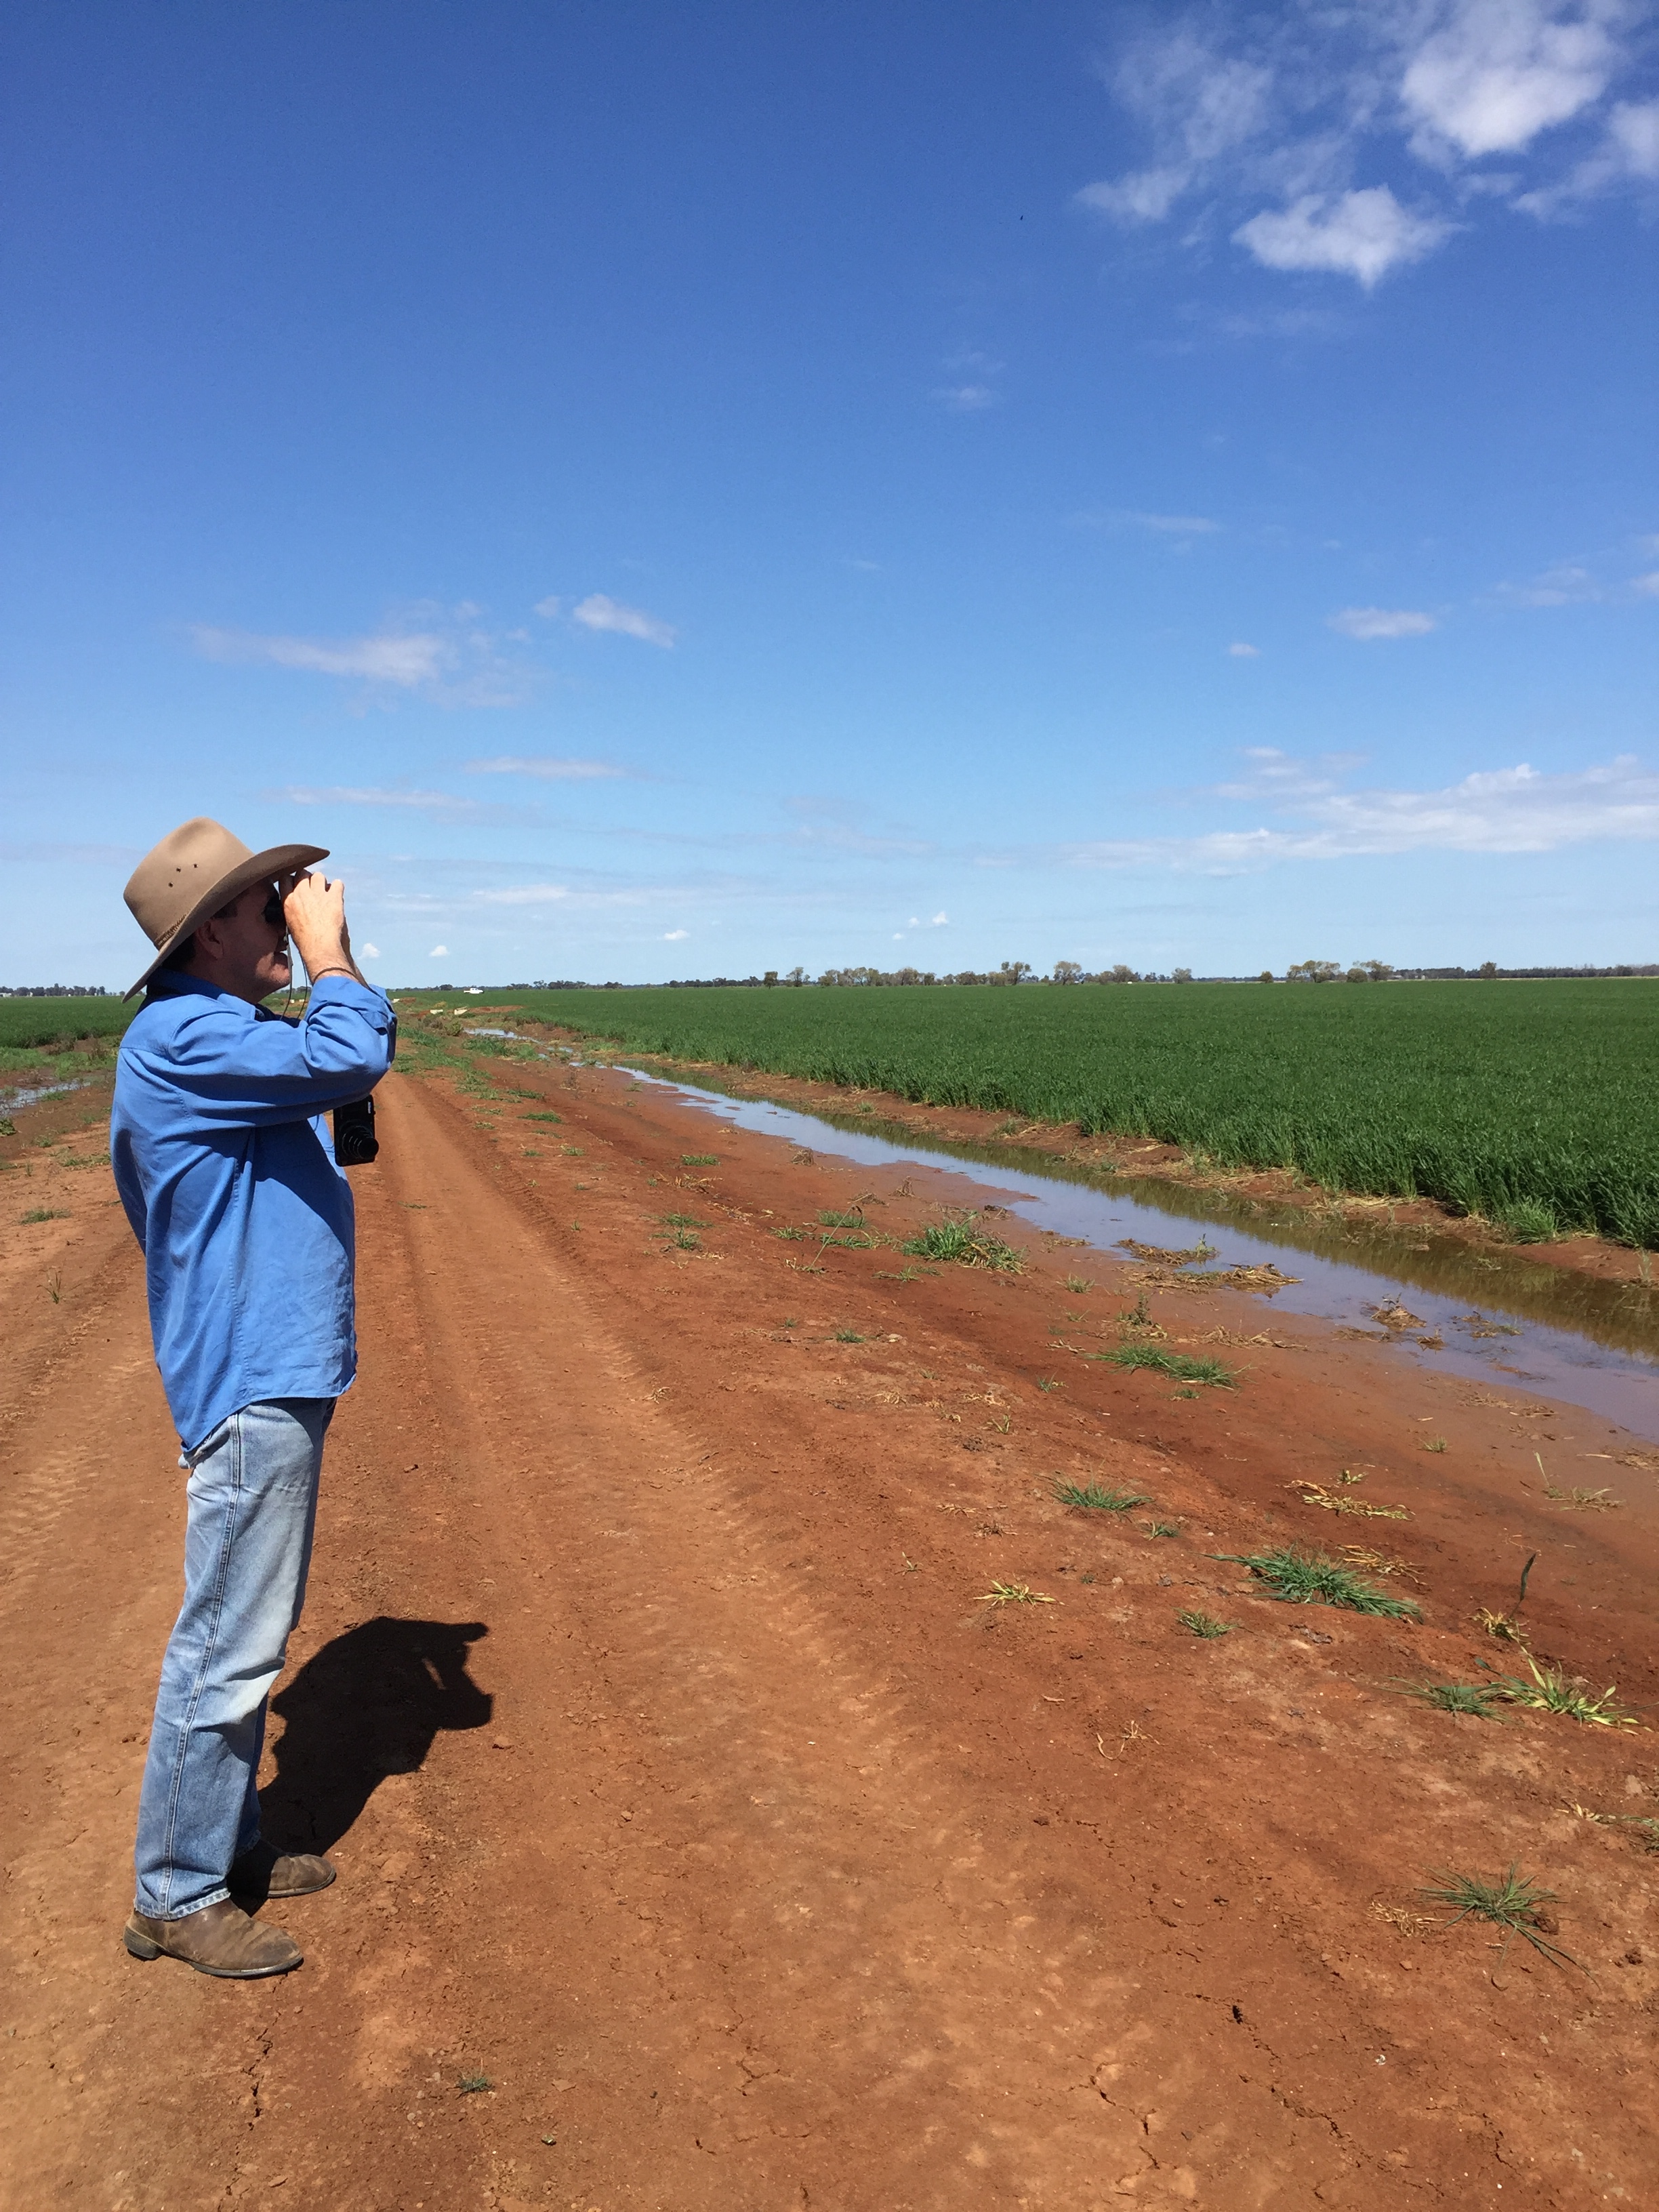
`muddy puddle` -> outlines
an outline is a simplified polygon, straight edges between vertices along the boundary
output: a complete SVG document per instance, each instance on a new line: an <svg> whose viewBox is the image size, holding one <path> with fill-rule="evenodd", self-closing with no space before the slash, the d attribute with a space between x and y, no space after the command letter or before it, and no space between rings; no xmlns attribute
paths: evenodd
<svg viewBox="0 0 1659 2212"><path fill-rule="evenodd" d="M9 1115L33 1105L45 1099L88 1088L95 1079L88 1077L52 1084L9 1091L0 1086L0 1114Z"/></svg>
<svg viewBox="0 0 1659 2212"><path fill-rule="evenodd" d="M1261 1297L1264 1306L1328 1320L1386 1345L1409 1368L1450 1371L1498 1389L1524 1389L1587 1408L1650 1441L1659 1442L1659 1287L1613 1284L1475 1251L1455 1240L1322 1224L1295 1210L1279 1214L1188 1188L1118 1176L1090 1175L1053 1155L1024 1153L1015 1166L1001 1149L921 1142L872 1118L809 1115L763 1100L743 1099L629 1067L634 1079L672 1090L721 1121L867 1166L966 1170L979 1188L996 1190L1016 1219L1126 1261L1125 1241L1169 1249L1206 1243L1215 1249L1199 1265L1213 1269L1272 1265L1299 1279Z"/></svg>

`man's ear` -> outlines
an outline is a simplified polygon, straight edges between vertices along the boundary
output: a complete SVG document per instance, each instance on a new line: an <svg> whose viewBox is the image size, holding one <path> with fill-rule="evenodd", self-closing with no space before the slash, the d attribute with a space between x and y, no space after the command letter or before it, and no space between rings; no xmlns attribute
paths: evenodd
<svg viewBox="0 0 1659 2212"><path fill-rule="evenodd" d="M194 933L195 948L192 964L204 961L216 963L223 958L225 951L224 938L219 917L211 915L198 924Z"/></svg>

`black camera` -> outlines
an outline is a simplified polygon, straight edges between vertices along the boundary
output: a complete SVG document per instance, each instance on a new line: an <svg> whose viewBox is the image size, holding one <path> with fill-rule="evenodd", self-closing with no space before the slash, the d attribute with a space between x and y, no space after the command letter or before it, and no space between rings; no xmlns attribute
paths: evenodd
<svg viewBox="0 0 1659 2212"><path fill-rule="evenodd" d="M337 1108L332 1114L335 1163L343 1168L372 1164L379 1153L373 1096Z"/></svg>

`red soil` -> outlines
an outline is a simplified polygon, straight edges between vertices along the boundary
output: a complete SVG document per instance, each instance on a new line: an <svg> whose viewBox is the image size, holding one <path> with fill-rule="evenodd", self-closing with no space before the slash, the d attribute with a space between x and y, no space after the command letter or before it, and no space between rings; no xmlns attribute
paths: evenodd
<svg viewBox="0 0 1659 2212"><path fill-rule="evenodd" d="M1541 1716L1454 1720L1394 1693L1391 1677L1461 1678L1517 1657L1472 1621L1513 1602L1522 1561L1538 1552L1524 1611L1534 1646L1644 1712L1658 1696L1654 1457L1583 1412L1402 1369L1385 1351L1230 1294L1152 1293L1170 1342L1231 1332L1239 1387L1192 1397L1075 1356L1114 1340L1130 1286L1115 1261L1031 1241L1018 1279L951 1269L901 1284L893 1249L817 1249L771 1233L860 1197L881 1231L908 1236L961 1179L867 1172L727 1128L618 1074L512 1071L563 1123L401 1074L385 1086L381 1160L359 1174L362 1370L332 1433L311 1603L276 1705L269 1799L272 1832L337 1858L336 1887L276 1911L309 1952L296 1975L242 1987L124 1954L131 1820L155 1668L178 1591L183 1490L149 1346L137 1256L102 1170L50 1168L3 1182L4 1826L3 2203L129 2212L284 2206L300 2212L730 2212L1454 2206L1561 2211L1650 2201L1659 2157L1648 2087L1659 1976L1654 1870L1638 1830L1577 1813L1659 1816L1653 1736ZM1270 1602L1224 1554L1290 1539L1375 1546L1425 1611L1421 1626ZM1514 1862L1559 1893L1544 1934L1579 1963L1563 1966L1475 1922L1427 1933L1432 1869L1498 1874ZM1051 1496L1055 1475L1137 1488L1151 1503L1123 1516L1068 1514ZM1558 1486L1613 1489L1620 1510L1570 1511L1541 1496L1532 1453L1547 1439ZM1411 1517L1336 1516L1300 1499L1297 1479ZM1239 1624L1212 1643L1176 1626L1182 1606ZM700 1249L675 1250L660 1216L696 1214ZM1056 1602L985 1604L994 1577Z"/></svg>

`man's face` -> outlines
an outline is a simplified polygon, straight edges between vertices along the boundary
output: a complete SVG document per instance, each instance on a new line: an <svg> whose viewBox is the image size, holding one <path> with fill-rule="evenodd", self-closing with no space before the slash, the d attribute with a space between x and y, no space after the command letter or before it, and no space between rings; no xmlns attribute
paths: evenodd
<svg viewBox="0 0 1659 2212"><path fill-rule="evenodd" d="M233 909L201 925L198 933L198 955L194 966L226 990L256 1006L274 992L288 988L292 981L292 963L277 885L254 886L240 895Z"/></svg>

